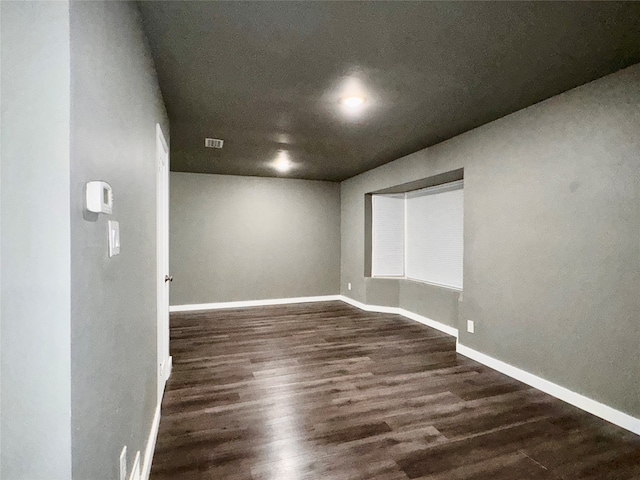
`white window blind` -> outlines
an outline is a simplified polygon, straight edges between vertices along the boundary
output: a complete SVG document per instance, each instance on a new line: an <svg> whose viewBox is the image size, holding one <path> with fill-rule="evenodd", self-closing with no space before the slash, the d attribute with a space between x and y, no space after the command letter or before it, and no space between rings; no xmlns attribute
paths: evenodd
<svg viewBox="0 0 640 480"><path fill-rule="evenodd" d="M397 195L373 195L372 203L372 276L404 276L404 215L405 201L404 194Z"/></svg>
<svg viewBox="0 0 640 480"><path fill-rule="evenodd" d="M406 278L462 289L463 271L463 182L459 181L430 188L406 193Z"/></svg>

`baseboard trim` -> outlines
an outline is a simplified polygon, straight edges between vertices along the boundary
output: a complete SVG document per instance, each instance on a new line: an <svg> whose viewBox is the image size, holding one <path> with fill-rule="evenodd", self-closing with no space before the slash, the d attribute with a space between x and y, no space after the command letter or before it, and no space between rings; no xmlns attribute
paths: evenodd
<svg viewBox="0 0 640 480"><path fill-rule="evenodd" d="M167 379L170 377L172 369L172 356L169 356L165 364L163 372L163 378Z"/></svg>
<svg viewBox="0 0 640 480"><path fill-rule="evenodd" d="M399 308L399 314L405 317L413 320L440 331L456 338L458 338L458 329L444 324L440 322L431 319L409 311Z"/></svg>
<svg viewBox="0 0 640 480"><path fill-rule="evenodd" d="M457 338L459 333L457 329L415 313L401 308L376 305L368 305L343 295L328 295L324 296L296 297L289 298L242 301L223 302L200 304L191 304L170 306L170 312L183 312L205 310L212 310L262 306L333 301L342 301L365 311L382 313L397 314L431 327Z"/></svg>
<svg viewBox="0 0 640 480"><path fill-rule="evenodd" d="M161 407L164 394L164 390L163 388L162 396L159 400L155 412L145 450L144 458L143 462L141 480L149 480L154 453L158 434L161 415ZM164 369L163 376L165 383L165 389L166 387L166 382L170 377L172 370L172 356L169 356Z"/></svg>
<svg viewBox="0 0 640 480"><path fill-rule="evenodd" d="M343 295L339 295L339 300L358 308L364 311L372 312L385 313L398 314L399 309L397 307L393 307L373 305L369 305L358 301L349 297Z"/></svg>
<svg viewBox="0 0 640 480"><path fill-rule="evenodd" d="M151 467L157 439L161 413L161 400L157 405L146 447L144 457L142 472L142 480L148 480L151 472Z"/></svg>
<svg viewBox="0 0 640 480"><path fill-rule="evenodd" d="M627 414L530 373L458 343L455 348L458 353L533 387L550 395L640 436L640 419ZM273 305L331 301L341 301L364 311L394 314L400 315L435 329L452 336L458 339L458 329L401 308L366 304L353 299L344 295L329 295L325 296L302 297L202 304L170 306L170 312L177 312ZM152 459L155 448L160 420L161 401L156 410L145 453L142 480L149 480Z"/></svg>
<svg viewBox="0 0 640 480"><path fill-rule="evenodd" d="M430 327L457 338L458 336L458 329L407 310L397 307L393 307L373 305L364 304L349 297L341 295L340 300L365 311L372 312L395 314L400 315Z"/></svg>
<svg viewBox="0 0 640 480"><path fill-rule="evenodd" d="M458 353L533 387L589 413L636 434L640 436L640 419L639 419L594 400L530 373L458 343L456 349Z"/></svg>
<svg viewBox="0 0 640 480"><path fill-rule="evenodd" d="M174 305L169 308L170 312L182 312L202 310L214 310L221 309L276 305L302 303L333 301L340 300L341 295L328 295L324 296L319 296L299 297L272 299L224 302L200 304Z"/></svg>

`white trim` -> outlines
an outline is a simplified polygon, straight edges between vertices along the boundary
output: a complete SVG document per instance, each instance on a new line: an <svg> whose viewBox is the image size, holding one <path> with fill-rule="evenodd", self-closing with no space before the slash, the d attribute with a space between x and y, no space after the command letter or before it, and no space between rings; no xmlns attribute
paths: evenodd
<svg viewBox="0 0 640 480"><path fill-rule="evenodd" d="M166 142L164 134L161 127L158 122L157 124L156 122L156 135L160 138L162 145L163 149L167 155L169 153L169 149Z"/></svg>
<svg viewBox="0 0 640 480"><path fill-rule="evenodd" d="M440 288L457 292L463 292L463 288L442 284L437 283L424 280L416 279L410 277L404 276L382 275L372 275L370 278L386 280L403 280L411 282L433 286Z"/></svg>
<svg viewBox="0 0 640 480"><path fill-rule="evenodd" d="M458 343L456 349L458 353L485 365L506 375L522 382L548 394L574 406L634 433L640 435L640 419L634 417L549 381L465 346Z"/></svg>
<svg viewBox="0 0 640 480"><path fill-rule="evenodd" d="M333 301L341 300L341 295L328 295L324 296L297 297L289 298L271 299L225 302L198 304L175 305L169 307L170 312L181 312L201 310L213 310L220 309L275 305L316 302Z"/></svg>
<svg viewBox="0 0 640 480"><path fill-rule="evenodd" d="M301 297L244 301L225 302L200 304L170 306L170 312L184 312L202 310L213 310L231 308L238 308L258 306L280 305L284 304L305 303L331 301L342 301L365 311L382 313L397 314L431 327L457 338L458 334L458 330L442 323L428 318L401 308L375 305L368 305L355 300L349 297L341 295L329 295L325 296Z"/></svg>
<svg viewBox="0 0 640 480"><path fill-rule="evenodd" d="M385 306L369 305L363 303L346 296L340 296L340 300L365 311L374 312L394 314L400 315L430 327L457 338L458 336L458 329L409 311L402 308Z"/></svg>
<svg viewBox="0 0 640 480"><path fill-rule="evenodd" d="M165 381L170 377L172 369L172 356L169 356L169 357L163 366L163 370L162 374Z"/></svg>
<svg viewBox="0 0 640 480"><path fill-rule="evenodd" d="M145 451L142 472L142 480L148 480L150 476L151 466L158 434L161 412L161 400L157 405Z"/></svg>
<svg viewBox="0 0 640 480"><path fill-rule="evenodd" d="M399 314L407 318L418 322L447 334L456 338L458 338L458 329L455 328L442 323L409 311L401 308L399 310Z"/></svg>
<svg viewBox="0 0 640 480"><path fill-rule="evenodd" d="M163 377L163 387L155 412L145 450L140 480L149 480L154 453L157 440L161 415L161 407L165 392L166 382L170 376L172 371L172 356L169 356L164 368Z"/></svg>
<svg viewBox="0 0 640 480"><path fill-rule="evenodd" d="M634 417L537 376L484 354L458 343L456 347L457 352L502 373L599 417L634 433L640 435L640 419ZM376 305L368 305L343 295L329 295L329 296L263 300L253 301L174 306L170 308L171 312L213 309L309 302L334 301L339 300L365 311L401 315L452 336L458 338L458 329L401 308Z"/></svg>
<svg viewBox="0 0 640 480"><path fill-rule="evenodd" d="M129 480L142 480L141 477L141 466L140 462L141 456L140 451L137 451L135 457L131 470L129 478Z"/></svg>
<svg viewBox="0 0 640 480"><path fill-rule="evenodd" d="M411 197L429 195L435 194L442 193L455 190L462 190L464 187L464 179L460 179L455 181L436 185L429 187L422 188L405 192L405 198Z"/></svg>
<svg viewBox="0 0 640 480"><path fill-rule="evenodd" d="M156 249L156 287L157 297L156 334L157 346L156 350L157 380L157 398L159 403L164 391L164 383L169 376L164 373L167 371L170 353L169 346L169 283L165 281L165 277L169 272L169 158L169 150L160 125L156 122L156 238L157 242Z"/></svg>
<svg viewBox="0 0 640 480"><path fill-rule="evenodd" d="M424 280L407 277L405 275L404 280L405 280L417 283L424 284L458 292L462 292L464 288L445 284L441 284L436 282L432 282Z"/></svg>
<svg viewBox="0 0 640 480"><path fill-rule="evenodd" d="M346 296L340 295L338 299L346 303L356 307L364 311L373 312L383 313L398 314L399 310L398 307L394 307L371 305L365 304Z"/></svg>

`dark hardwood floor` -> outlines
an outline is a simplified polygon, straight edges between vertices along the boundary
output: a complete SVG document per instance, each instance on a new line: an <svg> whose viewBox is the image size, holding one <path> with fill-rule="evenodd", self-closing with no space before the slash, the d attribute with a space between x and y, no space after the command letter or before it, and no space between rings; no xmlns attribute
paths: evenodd
<svg viewBox="0 0 640 480"><path fill-rule="evenodd" d="M159 435L152 467L152 480L234 479L267 480L338 479L525 480L529 479L600 480L640 479L640 438L455 353L455 338L398 316L364 312L340 302L321 303L171 314L171 348L174 365L163 403Z"/></svg>

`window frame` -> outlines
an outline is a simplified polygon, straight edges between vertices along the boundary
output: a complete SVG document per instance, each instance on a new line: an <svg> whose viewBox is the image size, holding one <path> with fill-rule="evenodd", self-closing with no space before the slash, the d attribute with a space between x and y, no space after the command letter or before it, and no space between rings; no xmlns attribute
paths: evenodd
<svg viewBox="0 0 640 480"><path fill-rule="evenodd" d="M462 292L464 288L446 284L415 278L407 276L408 238L407 232L408 226L407 217L408 215L407 202L409 196L423 190L442 190L431 194L436 194L461 189L464 193L464 181L462 177L461 178L419 188L415 188L401 192L396 192L403 194L403 235L404 239L403 262L403 275L375 275L373 267L373 260L375 253L375 237L374 233L375 223L375 213L374 208L376 196L389 195L385 192L374 192L366 195L371 196L370 211L371 216L370 235L370 255L368 255L370 261L369 272L367 276L367 265L365 265L365 276L376 279L385 279L404 280L417 283L429 285L458 292ZM464 234L463 237L463 248L462 257L464 266ZM463 268L462 282L464 286L464 270ZM464 226L464 203L462 225Z"/></svg>

